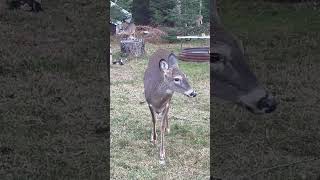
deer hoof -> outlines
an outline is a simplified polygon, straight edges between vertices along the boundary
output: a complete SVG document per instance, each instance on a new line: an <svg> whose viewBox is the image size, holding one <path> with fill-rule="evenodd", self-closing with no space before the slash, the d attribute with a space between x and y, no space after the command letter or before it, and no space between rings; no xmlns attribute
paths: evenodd
<svg viewBox="0 0 320 180"><path fill-rule="evenodd" d="M151 138L150 142L154 145L158 144L157 143L157 139L155 137L155 140L153 136L151 136Z"/></svg>
<svg viewBox="0 0 320 180"><path fill-rule="evenodd" d="M157 140L151 140L151 142L154 146L155 145L157 144Z"/></svg>
<svg viewBox="0 0 320 180"><path fill-rule="evenodd" d="M161 160L161 158L159 162L161 166L162 165L165 165L166 163L164 159Z"/></svg>
<svg viewBox="0 0 320 180"><path fill-rule="evenodd" d="M166 128L166 131L169 135L170 132L170 128Z"/></svg>

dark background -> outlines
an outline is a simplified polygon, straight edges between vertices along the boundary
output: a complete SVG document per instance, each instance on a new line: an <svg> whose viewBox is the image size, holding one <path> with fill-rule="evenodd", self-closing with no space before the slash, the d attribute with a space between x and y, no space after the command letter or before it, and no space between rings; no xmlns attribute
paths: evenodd
<svg viewBox="0 0 320 180"><path fill-rule="evenodd" d="M102 1L90 1L86 0L66 1L59 0L55 1L44 1L42 5L45 11L38 13L27 12L22 10L8 10L5 1L1 1L0 8L0 179L108 179L108 155L109 149L107 121L109 114L107 106L109 93L108 88L109 69L107 61L108 49L108 29L107 24L109 3Z"/></svg>
<svg viewBox="0 0 320 180"><path fill-rule="evenodd" d="M225 0L218 2L220 9L220 16L224 25L243 42L246 53L249 57L248 63L257 76L261 84L274 94L279 104L277 110L271 114L259 115L254 115L239 107L230 103L221 102L216 98L211 98L211 165L212 175L225 179L318 179L320 174L320 115L319 111L320 107L320 48L319 44L320 36L320 8L311 1L305 1L308 3L274 3L266 1L257 1L249 0L245 1ZM211 92L215 88L211 86Z"/></svg>

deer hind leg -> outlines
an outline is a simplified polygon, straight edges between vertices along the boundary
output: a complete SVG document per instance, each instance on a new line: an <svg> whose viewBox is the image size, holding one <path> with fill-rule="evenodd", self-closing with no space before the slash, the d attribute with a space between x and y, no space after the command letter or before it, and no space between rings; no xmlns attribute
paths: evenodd
<svg viewBox="0 0 320 180"><path fill-rule="evenodd" d="M151 141L155 146L157 138L156 127L156 119L154 111L152 107L153 106L149 104L149 108L151 113L152 119L152 126L151 137Z"/></svg>
<svg viewBox="0 0 320 180"><path fill-rule="evenodd" d="M164 140L165 142L164 137L166 126L167 124L166 119L168 112L169 106L169 102L167 105L166 103L166 108L164 109L162 113L163 115L161 119L161 136L160 153L160 164L164 165L165 163L165 155Z"/></svg>

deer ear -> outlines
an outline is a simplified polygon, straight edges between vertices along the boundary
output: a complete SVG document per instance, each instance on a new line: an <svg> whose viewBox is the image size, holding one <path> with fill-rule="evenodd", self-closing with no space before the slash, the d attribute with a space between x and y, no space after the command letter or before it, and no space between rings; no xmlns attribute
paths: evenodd
<svg viewBox="0 0 320 180"><path fill-rule="evenodd" d="M171 52L168 58L169 65L170 67L173 66L177 66L178 65L177 61L177 57L172 53Z"/></svg>
<svg viewBox="0 0 320 180"><path fill-rule="evenodd" d="M163 59L161 59L159 63L159 66L162 71L167 71L169 68L169 66L167 62Z"/></svg>

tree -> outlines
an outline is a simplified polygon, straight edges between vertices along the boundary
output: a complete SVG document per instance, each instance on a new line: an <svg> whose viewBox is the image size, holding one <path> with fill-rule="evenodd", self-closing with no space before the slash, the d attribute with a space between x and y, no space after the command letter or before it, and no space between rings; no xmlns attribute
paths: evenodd
<svg viewBox="0 0 320 180"><path fill-rule="evenodd" d="M185 24L191 25L194 25L195 17L200 13L204 18L204 23L209 23L210 16L209 15L210 0L150 0L117 0L117 3L124 8L131 11L136 24L142 24L146 25L151 23L155 25L173 26L184 27Z"/></svg>
<svg viewBox="0 0 320 180"><path fill-rule="evenodd" d="M133 0L132 7L132 13L135 24L146 25L150 24L151 17L150 16L150 8L149 10L150 4L150 0Z"/></svg>
<svg viewBox="0 0 320 180"><path fill-rule="evenodd" d="M176 5L177 1L175 0L152 0L150 6L152 21L153 24L161 24L165 25L174 26L175 24L175 17L179 16L178 15L177 4Z"/></svg>
<svg viewBox="0 0 320 180"><path fill-rule="evenodd" d="M127 10L128 12L129 10L131 14L132 10L132 6L133 0L118 0L113 2L117 3L120 7L121 7Z"/></svg>

